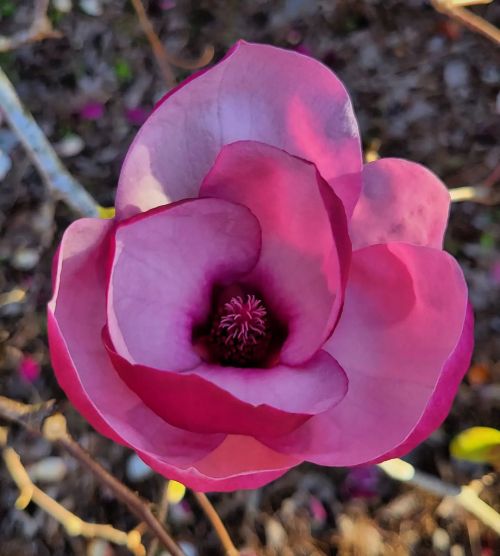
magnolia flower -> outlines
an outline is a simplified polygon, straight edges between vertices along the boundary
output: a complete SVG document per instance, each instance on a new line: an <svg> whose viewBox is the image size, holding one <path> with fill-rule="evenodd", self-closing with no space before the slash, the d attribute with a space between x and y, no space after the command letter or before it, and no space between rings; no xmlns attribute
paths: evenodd
<svg viewBox="0 0 500 556"><path fill-rule="evenodd" d="M358 129L348 94L333 72L308 56L271 47L239 42L220 63L184 82L160 102L134 139L123 166L116 196L116 216L113 220L81 219L65 231L56 263L54 295L49 304L49 336L52 360L59 382L75 406L99 432L132 449L157 472L201 491L259 487L305 460L328 466L354 466L402 455L428 436L444 419L472 356L472 321L463 274L455 260L441 249L451 199L437 176L416 163L386 158L363 166Z"/></svg>

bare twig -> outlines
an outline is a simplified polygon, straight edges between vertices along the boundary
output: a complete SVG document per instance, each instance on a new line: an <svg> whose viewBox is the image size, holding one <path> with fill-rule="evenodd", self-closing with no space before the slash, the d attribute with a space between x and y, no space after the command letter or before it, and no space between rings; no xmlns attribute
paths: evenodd
<svg viewBox="0 0 500 556"><path fill-rule="evenodd" d="M19 403L4 397L0 397L0 417L10 421L15 421L32 432L43 435L46 439L62 447L86 467L105 485L113 492L117 499L121 500L139 519L147 525L150 530L170 552L172 556L185 556L181 550L145 502L131 490L119 481L98 463L74 441L67 431L66 420L62 414L58 413L50 416L44 421L41 429L24 420L24 415L29 414L31 406Z"/></svg>
<svg viewBox="0 0 500 556"><path fill-rule="evenodd" d="M475 14L463 7L478 4L487 4L493 0L431 0L432 5L436 10L449 16L473 31L481 34L489 39L496 44L500 46L500 30L492 24L481 17Z"/></svg>
<svg viewBox="0 0 500 556"><path fill-rule="evenodd" d="M162 491L162 493L158 508L157 517L161 524L165 524L168 512L169 501L168 500L168 481L165 481ZM155 556L158 550L158 538L154 537L152 540L147 552L147 556Z"/></svg>
<svg viewBox="0 0 500 556"><path fill-rule="evenodd" d="M428 491L441 497L445 496L450 497L457 503L493 530L500 535L500 515L496 510L480 499L474 489L469 486L464 486L460 487L448 484L435 477L424 473L417 470L409 463L399 459L392 459L377 465L390 477L399 481L411 483L418 487Z"/></svg>
<svg viewBox="0 0 500 556"><path fill-rule="evenodd" d="M240 552L236 548L231 538L220 517L208 498L204 493L194 492L194 495L207 517L210 521L224 549L227 556L239 556Z"/></svg>
<svg viewBox="0 0 500 556"><path fill-rule="evenodd" d="M8 472L19 489L20 494L15 504L16 509L24 510L30 502L33 502L50 515L63 526L68 534L72 536L80 535L89 538L101 538L126 547L137 556L145 556L145 548L142 542L141 535L136 529L127 533L117 529L108 524L96 524L83 521L41 490L32 482L17 453L14 449L6 446L7 433L3 429L0 434L0 443L3 447L2 455Z"/></svg>
<svg viewBox="0 0 500 556"><path fill-rule="evenodd" d="M34 17L33 22L30 27L26 30L21 31L9 37L4 36L0 36L0 52L4 52L12 50L29 43L37 42L51 38L59 38L63 35L58 31L53 29L51 22L47 16L47 12L49 5L49 0L35 0L34 13Z"/></svg>
<svg viewBox="0 0 500 556"><path fill-rule="evenodd" d="M174 87L176 83L174 75L164 48L149 19L141 0L131 0L139 20L139 22L150 44L154 55L160 68L163 78L168 89Z"/></svg>
<svg viewBox="0 0 500 556"><path fill-rule="evenodd" d="M0 67L0 108L5 118L22 143L32 161L42 176L47 185L54 195L62 199L74 210L82 216L98 216L98 205L79 183L72 177L63 165L42 131L29 112L25 110L12 84Z"/></svg>
<svg viewBox="0 0 500 556"><path fill-rule="evenodd" d="M150 44L166 85L169 89L176 85L175 77L171 65L185 69L194 70L202 67L210 63L214 55L214 48L211 46L206 46L202 54L198 59L192 60L186 60L171 54L166 50L154 29L141 0L131 0L133 6L139 19L139 22Z"/></svg>

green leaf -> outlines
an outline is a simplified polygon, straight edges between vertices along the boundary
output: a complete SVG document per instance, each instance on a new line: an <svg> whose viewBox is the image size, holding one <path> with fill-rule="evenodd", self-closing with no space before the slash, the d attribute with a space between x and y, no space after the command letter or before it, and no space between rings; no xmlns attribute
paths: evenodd
<svg viewBox="0 0 500 556"><path fill-rule="evenodd" d="M500 464L500 430L487 427L474 427L465 430L458 434L450 443L450 451L452 456L456 458L480 463Z"/></svg>
<svg viewBox="0 0 500 556"><path fill-rule="evenodd" d="M115 63L115 73L119 80L123 82L129 81L132 77L132 70L130 66L126 60L122 59L118 59Z"/></svg>

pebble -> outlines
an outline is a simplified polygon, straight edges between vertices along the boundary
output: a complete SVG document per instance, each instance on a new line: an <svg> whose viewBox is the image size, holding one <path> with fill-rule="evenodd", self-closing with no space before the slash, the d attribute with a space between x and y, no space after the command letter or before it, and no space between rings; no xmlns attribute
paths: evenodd
<svg viewBox="0 0 500 556"><path fill-rule="evenodd" d="M103 15L104 11L102 5L101 0L80 0L79 5L81 10L88 15L97 17Z"/></svg>
<svg viewBox="0 0 500 556"><path fill-rule="evenodd" d="M437 528L434 532L432 536L432 541L433 547L436 551L443 552L448 552L450 545L450 539L448 534L445 530L441 528Z"/></svg>
<svg viewBox="0 0 500 556"><path fill-rule="evenodd" d="M93 539L89 544L87 550L87 556L113 556L114 551L109 543L101 539Z"/></svg>
<svg viewBox="0 0 500 556"><path fill-rule="evenodd" d="M13 255L11 262L12 266L17 270L26 271L32 270L38 263L40 258L40 254L36 248L30 248L26 247L17 249Z"/></svg>
<svg viewBox="0 0 500 556"><path fill-rule="evenodd" d="M461 89L467 87L469 80L469 71L467 65L463 61L459 60L452 60L445 65L444 72L444 79L447 86L451 89Z"/></svg>
<svg viewBox="0 0 500 556"><path fill-rule="evenodd" d="M70 13L73 7L72 0L53 0L53 5L55 9L62 13Z"/></svg>
<svg viewBox="0 0 500 556"><path fill-rule="evenodd" d="M266 542L266 547L279 553L285 544L287 537L286 531L283 527L280 522L273 518L269 518L265 524Z"/></svg>
<svg viewBox="0 0 500 556"><path fill-rule="evenodd" d="M39 482L53 483L61 481L66 475L67 471L67 467L65 462L62 458L53 456L45 458L27 467L28 474L34 483Z"/></svg>
<svg viewBox="0 0 500 556"><path fill-rule="evenodd" d="M154 471L146 464L135 454L132 454L128 459L126 465L126 474L129 480L133 482L140 482L145 480L153 475Z"/></svg>
<svg viewBox="0 0 500 556"><path fill-rule="evenodd" d="M83 139L79 136L75 134L67 136L55 145L56 150L60 156L65 157L71 157L76 155L80 153L83 149L85 145Z"/></svg>

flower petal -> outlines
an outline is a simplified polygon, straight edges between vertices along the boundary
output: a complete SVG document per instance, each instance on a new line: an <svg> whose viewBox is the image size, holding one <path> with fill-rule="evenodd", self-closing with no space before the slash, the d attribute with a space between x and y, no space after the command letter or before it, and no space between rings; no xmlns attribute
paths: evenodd
<svg viewBox="0 0 500 556"><path fill-rule="evenodd" d="M151 459L160 458L170 465L186 468L212 451L224 440L224 435L195 434L175 428L165 422L146 406L122 381L110 363L100 337L102 327L105 323L105 271L107 255L107 237L114 224L110 221L92 219L81 219L72 224L65 232L59 252L56 282L53 297L49 304L48 332L52 363L59 383L73 404L100 433L132 448Z"/></svg>
<svg viewBox="0 0 500 556"><path fill-rule="evenodd" d="M224 199L247 206L258 219L262 230L262 247L259 261L247 280L264 294L266 302L288 328L288 337L281 351L281 362L292 365L300 364L312 357L330 335L338 318L343 303L343 288L348 271L351 251L345 214L341 203L318 173L314 165L276 148L252 141L241 141L224 147L202 185L199 195Z"/></svg>
<svg viewBox="0 0 500 556"><path fill-rule="evenodd" d="M253 268L259 255L261 234L258 222L247 208L223 200L213 199L195 199L157 209L122 222L116 230L114 259L112 265L108 294L108 323L110 336L116 351L131 362L160 369L177 370L192 368L200 362L200 358L192 346L192 328L206 319L211 308L211 295L214 284L234 281Z"/></svg>
<svg viewBox="0 0 500 556"><path fill-rule="evenodd" d="M353 249L358 249L370 245L395 241L411 243L418 245L441 248L448 218L450 196L444 184L431 171L416 163L396 158L385 158L366 165L363 171L363 188L350 224Z"/></svg>
<svg viewBox="0 0 500 556"><path fill-rule="evenodd" d="M186 469L181 469L173 467L166 462L158 458L154 459L142 453L141 458L156 471L172 479L177 480L195 490L204 492L211 491L219 492L246 489L256 489L276 479L301 462L296 458L276 452L251 437L235 435L228 435L222 444L207 456L196 463L193 467Z"/></svg>
<svg viewBox="0 0 500 556"><path fill-rule="evenodd" d="M191 371L174 372L138 365L133 365L116 353L105 334L105 344L115 368L127 385L156 413L172 425L196 432L219 433L258 436L264 429L269 436L283 435L303 424L311 416L326 410L341 400L347 389L347 382L344 372L330 355L320 350L310 362L300 368L292 368L281 365L270 369L258 369L222 367L203 363Z"/></svg>
<svg viewBox="0 0 500 556"><path fill-rule="evenodd" d="M165 98L139 131L128 153L122 169L116 199L117 217L121 218L187 197L197 196L202 179L213 164L218 153L224 145L241 140L253 140L263 142L314 162L323 177L334 187L333 179L344 174L354 174L350 186L337 191L350 215L359 196L361 185L359 173L362 167L359 135L350 100L342 84L330 70L314 59L297 53L265 45L251 44L240 41L220 63L186 82Z"/></svg>
<svg viewBox="0 0 500 556"><path fill-rule="evenodd" d="M472 347L470 314L467 310L467 291L462 272L454 259L446 253L430 248L394 243L369 247L353 253L353 260L343 313L335 332L325 348L337 359L347 373L350 384L345 398L331 410L312 418L299 429L284 437L265 442L272 448L321 464L340 466L356 465L402 454L426 438L443 420L470 361Z"/></svg>

